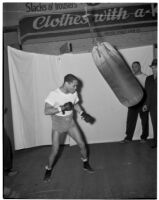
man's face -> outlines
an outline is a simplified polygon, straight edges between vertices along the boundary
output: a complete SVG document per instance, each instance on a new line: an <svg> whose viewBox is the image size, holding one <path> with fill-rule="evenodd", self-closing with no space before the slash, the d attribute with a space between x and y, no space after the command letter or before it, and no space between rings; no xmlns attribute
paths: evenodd
<svg viewBox="0 0 159 200"><path fill-rule="evenodd" d="M157 77L157 66L155 65L154 64L151 68L154 76Z"/></svg>
<svg viewBox="0 0 159 200"><path fill-rule="evenodd" d="M73 80L73 81L69 83L68 81L67 84L67 88L68 92L73 94L76 90L78 85L78 81L77 80Z"/></svg>
<svg viewBox="0 0 159 200"><path fill-rule="evenodd" d="M140 64L137 63L133 63L132 66L132 72L135 74L139 73L141 70Z"/></svg>

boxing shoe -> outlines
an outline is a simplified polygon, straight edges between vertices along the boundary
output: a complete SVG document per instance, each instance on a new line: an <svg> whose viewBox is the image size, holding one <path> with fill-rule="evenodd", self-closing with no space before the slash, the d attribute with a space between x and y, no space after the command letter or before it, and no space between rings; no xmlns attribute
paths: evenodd
<svg viewBox="0 0 159 200"><path fill-rule="evenodd" d="M94 173L95 172L90 165L88 161L84 161L86 162L83 162L83 169L88 172L90 173Z"/></svg>
<svg viewBox="0 0 159 200"><path fill-rule="evenodd" d="M51 181L52 168L49 169L48 166L45 166L45 171L46 169L45 173L44 178L43 177L44 182L48 182Z"/></svg>

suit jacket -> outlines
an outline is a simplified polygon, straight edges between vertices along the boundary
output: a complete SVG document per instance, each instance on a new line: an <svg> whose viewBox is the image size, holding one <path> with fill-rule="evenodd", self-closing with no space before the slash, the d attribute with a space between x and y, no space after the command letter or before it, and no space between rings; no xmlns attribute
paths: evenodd
<svg viewBox="0 0 159 200"><path fill-rule="evenodd" d="M157 112L157 79L154 79L154 76L152 75L150 76L149 76L146 78L145 87L147 97L146 100L146 105L148 106L149 110L156 110Z"/></svg>

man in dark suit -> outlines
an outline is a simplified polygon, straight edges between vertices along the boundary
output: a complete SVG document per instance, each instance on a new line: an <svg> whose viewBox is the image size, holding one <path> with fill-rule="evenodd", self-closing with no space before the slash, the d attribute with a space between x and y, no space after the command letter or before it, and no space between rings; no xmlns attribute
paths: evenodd
<svg viewBox="0 0 159 200"><path fill-rule="evenodd" d="M147 141L147 138L149 134L149 129L148 112L143 112L142 108L144 104L146 96L145 89L145 82L147 77L148 76L141 71L141 67L140 62L136 61L132 63L132 71L134 75L138 81L142 88L144 93L144 95L141 101L136 105L132 106L128 108L127 118L126 127L126 133L125 131L126 137L120 142L125 143L127 143L132 141L136 125L138 117L139 116L140 116L142 128L142 133L140 137L141 138L140 142L142 142L142 143Z"/></svg>
<svg viewBox="0 0 159 200"><path fill-rule="evenodd" d="M152 64L150 66L152 70L153 74L147 77L145 84L145 88L147 95L147 97L145 105L143 107L143 111L145 111L149 110L152 123L154 136L154 142L152 146L150 147L155 148L157 147L157 59L154 59L152 62Z"/></svg>

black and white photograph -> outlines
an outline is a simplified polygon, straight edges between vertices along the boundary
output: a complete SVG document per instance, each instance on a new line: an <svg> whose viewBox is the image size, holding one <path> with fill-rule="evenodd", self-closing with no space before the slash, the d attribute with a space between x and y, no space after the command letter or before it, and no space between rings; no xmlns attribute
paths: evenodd
<svg viewBox="0 0 159 200"><path fill-rule="evenodd" d="M119 2L103 1L62 2L54 1L12 2L2 1L2 8L2 97L2 199L157 199L157 124L157 73L158 46L157 42L158 30L158 3L154 1Z"/></svg>

